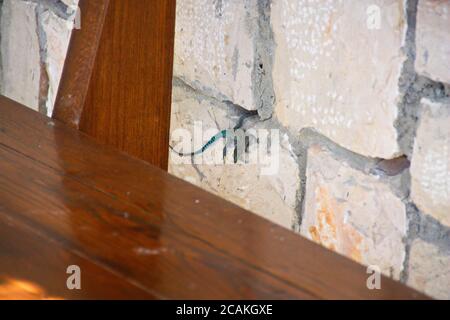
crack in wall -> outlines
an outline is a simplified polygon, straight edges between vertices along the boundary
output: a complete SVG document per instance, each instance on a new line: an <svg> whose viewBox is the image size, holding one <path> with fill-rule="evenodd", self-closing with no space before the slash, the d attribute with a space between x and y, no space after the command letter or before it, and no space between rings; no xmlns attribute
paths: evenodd
<svg viewBox="0 0 450 320"><path fill-rule="evenodd" d="M421 90L416 84L416 74L414 68L414 63L416 55L416 45L415 41L418 0L407 0L405 11L407 28L405 38L405 44L402 50L406 56L406 60L403 64L400 78L398 84L401 96L401 100L398 106L398 111L397 118L394 125L397 131L397 140L401 152L406 155L411 155L412 146L417 125L418 117L418 108L420 100L420 96L417 92Z"/></svg>
<svg viewBox="0 0 450 320"><path fill-rule="evenodd" d="M266 120L268 129L279 129L281 135L285 134L288 136L290 144L296 157L299 171L300 187L296 194L296 221L293 221L292 229L299 233L304 214L305 206L306 185L307 181L306 175L308 160L307 154L309 149L312 145L317 145L328 150L334 159L346 164L351 168L361 172L368 176L375 177L387 185L396 196L403 201L407 200L409 193L409 162L405 157L401 157L389 160L364 156L356 153L341 146L319 132L311 128L305 128L301 130L299 135L295 135L278 121L276 117Z"/></svg>
<svg viewBox="0 0 450 320"><path fill-rule="evenodd" d="M48 45L47 36L44 28L46 21L44 21L45 13L49 12L59 18L68 21L73 18L77 11L60 0L20 0L21 3L34 7L36 20L35 33L38 39L39 51L38 55L39 63L39 83L37 95L38 101L33 107L38 109L39 112L47 115L51 86L48 61ZM1 60L1 51L0 54L0 71L2 71ZM5 0L1 0L2 5ZM1 40L1 31L0 33L0 42ZM3 72L1 72L2 78L3 78ZM0 83L2 86L3 79Z"/></svg>
<svg viewBox="0 0 450 320"><path fill-rule="evenodd" d="M399 82L399 86L401 94L401 101L398 108L398 115L394 125L397 130L398 137L397 139L401 152L410 158L412 156L414 141L420 117L420 102L422 98L439 99L450 95L450 91L448 86L417 74L415 70L416 48L416 32L417 18L418 0L408 0L406 8L407 20L408 29L406 35L405 45L402 49L407 58L402 68L402 73Z"/></svg>
<svg viewBox="0 0 450 320"><path fill-rule="evenodd" d="M196 98L198 102L206 101L210 103L216 107L227 111L227 117L231 120L237 120L245 115L250 115L255 114L255 110L248 110L240 105L236 104L229 100L225 99L220 99L214 95L210 95L193 87L183 79L174 75L172 82L172 85L183 89L189 93Z"/></svg>
<svg viewBox="0 0 450 320"><path fill-rule="evenodd" d="M405 283L408 281L409 273L410 255L412 243L417 239L419 239L436 246L439 251L450 254L450 227L445 226L431 216L424 214L411 202L407 203L408 232L405 241L405 250L406 254L402 272L400 276L400 280Z"/></svg>
<svg viewBox="0 0 450 320"><path fill-rule="evenodd" d="M205 174L200 170L198 166L195 162L193 157L191 157L191 164L198 176L199 176L200 182L202 182L207 179L206 178ZM207 184L210 184L207 182L206 180Z"/></svg>
<svg viewBox="0 0 450 320"><path fill-rule="evenodd" d="M237 163L248 152L250 144L250 137L246 136L248 130L261 121L256 110L248 110L239 105L235 104L231 101L227 100L219 100L215 97L206 95L195 89L183 80L182 78L174 77L173 80L173 86L181 88L185 91L199 103L206 100L213 108L225 111L226 115L225 117L232 122L232 126L228 128L220 127L215 116L208 111L211 118L214 122L216 127L219 131L227 130L225 145L223 152L224 162L226 157L228 149L231 147L233 154L234 163ZM195 165L194 168L202 182L205 177L201 172L199 167ZM242 136L245 139L237 139ZM214 143L211 139L208 143Z"/></svg>
<svg viewBox="0 0 450 320"><path fill-rule="evenodd" d="M261 121L256 110L248 110L228 100L220 100L213 96L209 96L197 90L187 83L181 78L173 77L173 86L180 88L187 93L190 98L196 99L198 103L205 101L214 109L225 111L225 118L229 120L232 124L229 129L232 127L233 130L242 129L244 135L247 135L246 131L254 127ZM242 160L244 153L249 153L250 137L245 136L245 144L241 147L233 137L233 155L233 159L236 164L238 160ZM219 192L210 182L200 166L196 164L192 156L190 162L201 183L208 187L216 192ZM214 113L208 110L208 114L213 121L217 129L221 131L224 129L218 122ZM225 145L229 147L228 141ZM225 155L226 149L224 149L224 157ZM255 138L252 142L256 142Z"/></svg>
<svg viewBox="0 0 450 320"><path fill-rule="evenodd" d="M403 262L403 266L402 271L401 271L399 280L404 283L407 283L409 275L409 267L411 247L412 243L414 239L411 236L411 226L412 216L417 214L417 210L414 205L410 203L406 205L406 213L408 221L408 228L406 236L403 240L403 242L405 246L405 256Z"/></svg>
<svg viewBox="0 0 450 320"><path fill-rule="evenodd" d="M407 198L409 191L406 182L408 179L409 173L407 169L410 163L405 163L401 158L397 158L389 160L368 157L356 153L341 146L325 136L311 128L307 128L300 131L299 140L302 146L303 157L306 161L303 165L305 173L305 184L306 182L307 153L309 148L313 145L317 145L327 150L334 159L349 166L351 168L360 172L369 177L370 176L374 177L387 185L390 189L399 199L403 200ZM386 167L390 168L387 171Z"/></svg>
<svg viewBox="0 0 450 320"><path fill-rule="evenodd" d="M420 121L421 107L421 98L428 98L431 100L437 100L450 96L450 86L443 83L434 81L426 77L417 74L415 70L416 48L416 33L418 0L409 0L406 7L408 27L406 38L406 44L403 49L408 57L403 66L401 78L399 82L399 86L402 93L402 100L399 106L399 113L395 125L398 135L398 142L401 150L410 160L413 154L414 142ZM444 226L433 218L423 213L418 209L409 195L411 188L411 176L409 168L407 174L401 183L401 188L405 189L408 193L408 197L404 200L406 208L408 223L408 231L404 241L406 253L402 272L400 276L400 280L405 283L408 281L409 273L410 254L412 242L418 238L437 246L442 250L448 250L450 247L450 228Z"/></svg>
<svg viewBox="0 0 450 320"><path fill-rule="evenodd" d="M71 19L76 12L76 10L75 10L60 0L23 0L21 1L35 3L45 10L50 10L60 18L67 20Z"/></svg>
<svg viewBox="0 0 450 320"><path fill-rule="evenodd" d="M275 43L271 24L271 0L258 0L257 3L258 15L258 19L250 19L255 26L250 26L250 30L255 30L253 38L255 43L254 46L254 54L255 58L252 73L252 87L254 100L260 117L262 120L266 120L272 116L275 102L275 94L273 86L272 73Z"/></svg>

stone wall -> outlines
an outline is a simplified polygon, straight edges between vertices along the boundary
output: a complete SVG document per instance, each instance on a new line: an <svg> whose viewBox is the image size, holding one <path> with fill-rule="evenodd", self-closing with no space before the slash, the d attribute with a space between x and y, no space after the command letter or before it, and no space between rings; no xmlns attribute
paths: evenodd
<svg viewBox="0 0 450 320"><path fill-rule="evenodd" d="M51 116L56 96L76 12L78 0L0 0L0 93L29 107L40 112Z"/></svg>
<svg viewBox="0 0 450 320"><path fill-rule="evenodd" d="M450 1L426 0L183 0L177 2L177 12L171 140L170 172L182 178L297 232L310 239L366 265L377 265L386 274L437 298L450 299ZM195 156L176 154L196 151L220 130L237 128L244 137L242 147L219 134L210 146Z"/></svg>

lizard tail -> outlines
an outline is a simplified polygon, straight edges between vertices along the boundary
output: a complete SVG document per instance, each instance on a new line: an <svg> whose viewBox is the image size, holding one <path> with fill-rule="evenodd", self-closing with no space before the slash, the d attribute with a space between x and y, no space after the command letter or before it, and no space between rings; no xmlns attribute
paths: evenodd
<svg viewBox="0 0 450 320"><path fill-rule="evenodd" d="M192 157L196 155L198 155L202 153L212 145L216 141L220 138L226 138L227 134L227 130L223 130L217 134L210 139L203 147L198 150L194 152L188 153L184 153L176 151L170 144L169 147L174 153L175 153L181 157L185 157L189 156Z"/></svg>
<svg viewBox="0 0 450 320"><path fill-rule="evenodd" d="M179 156L182 157L193 156L197 153L193 152L189 153L185 153L179 152L174 149L174 147L169 144L169 148L175 153Z"/></svg>

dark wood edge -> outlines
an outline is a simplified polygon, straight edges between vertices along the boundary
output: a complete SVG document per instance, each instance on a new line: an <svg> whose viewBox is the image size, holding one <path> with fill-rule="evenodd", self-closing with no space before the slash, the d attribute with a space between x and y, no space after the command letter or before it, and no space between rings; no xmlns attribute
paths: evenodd
<svg viewBox="0 0 450 320"><path fill-rule="evenodd" d="M93 71L107 11L108 11L110 0L80 0L79 6L81 21L81 28L73 30L69 47L57 96L53 114L53 118L61 121L67 125L72 127L78 129L86 97L89 87L91 76Z"/></svg>

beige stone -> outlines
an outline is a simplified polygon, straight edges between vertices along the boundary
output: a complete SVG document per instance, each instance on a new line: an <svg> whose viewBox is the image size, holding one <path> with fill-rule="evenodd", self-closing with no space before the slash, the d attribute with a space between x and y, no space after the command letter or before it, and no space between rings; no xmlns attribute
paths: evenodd
<svg viewBox="0 0 450 320"><path fill-rule="evenodd" d="M73 8L73 9L77 7L79 2L79 0L62 0L62 2L71 8Z"/></svg>
<svg viewBox="0 0 450 320"><path fill-rule="evenodd" d="M444 252L434 245L430 244L419 239L414 241L411 247L409 262L409 273L407 284L412 287L433 297L439 299L450 299L450 252Z"/></svg>
<svg viewBox="0 0 450 320"><path fill-rule="evenodd" d="M222 143L217 143L205 152L204 163L196 164L195 168L190 162L190 158L183 158L187 163L179 163L184 160L171 151L169 163L169 172L200 187L287 228L291 228L296 220L296 200L300 185L299 175L296 156L293 154L286 136L280 136L280 147L276 157L279 165L274 174L263 174L262 168L269 166L267 162L241 161L235 164L230 161L232 150L229 151L229 157L225 163L210 164L206 162L217 156L221 159L223 147ZM177 151L181 151L175 130L182 128L192 132L195 121L202 120L204 139L198 139L194 149L199 149L213 134L205 134L206 130L213 129L220 130L233 127L234 121L228 116L224 105L209 99L202 99L184 89L174 86L171 125L171 143ZM256 158L259 151L257 145L253 144L250 148L248 158Z"/></svg>
<svg viewBox="0 0 450 320"><path fill-rule="evenodd" d="M396 131L394 125L398 112L397 107L400 100L399 80L406 57L401 49L404 45L407 26L405 10L405 1L389 0L363 0L359 1L325 0L318 1L302 0L273 0L271 17L276 45L273 79L277 102L276 107L276 114L281 122L295 132L307 127L312 127L341 145L355 152L371 157L392 158L399 154Z"/></svg>
<svg viewBox="0 0 450 320"><path fill-rule="evenodd" d="M433 102L424 98L422 101L422 111L420 123L416 136L411 166L411 197L420 210L427 214L432 216L445 225L450 226L450 99Z"/></svg>
<svg viewBox="0 0 450 320"><path fill-rule="evenodd" d="M416 34L416 56L415 67L417 72L434 80L450 83L450 1L420 0L418 6Z"/></svg>
<svg viewBox="0 0 450 320"><path fill-rule="evenodd" d="M41 73L40 54L40 49L37 30L36 11L36 3L13 0L5 0L2 7L1 26L1 57L2 73L1 86L2 94L26 106L35 110L39 110L39 90Z"/></svg>
<svg viewBox="0 0 450 320"><path fill-rule="evenodd" d="M403 268L403 263L405 256L405 247L403 243L403 238L406 234L407 226L405 207L401 200L395 196L387 185L380 181L374 176L369 176L352 168L348 164L335 160L330 152L317 146L312 146L308 152L305 209L301 227L301 234L310 239L326 247L365 265L377 265L383 273L398 279Z"/></svg>
<svg viewBox="0 0 450 320"><path fill-rule="evenodd" d="M252 19L256 19L256 0L225 0L221 1L199 0L184 0L177 3L174 68L174 75L181 78L192 86L216 96L223 100L228 100L240 105L247 109L252 110L256 109L252 92L252 73L254 61L254 49L250 25Z"/></svg>

